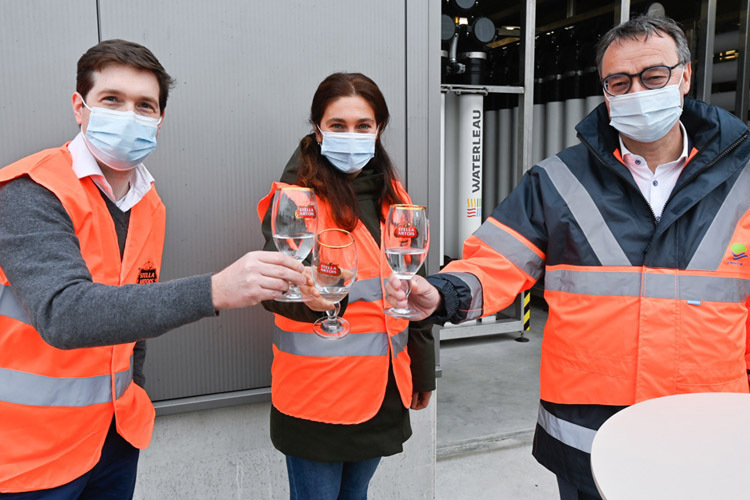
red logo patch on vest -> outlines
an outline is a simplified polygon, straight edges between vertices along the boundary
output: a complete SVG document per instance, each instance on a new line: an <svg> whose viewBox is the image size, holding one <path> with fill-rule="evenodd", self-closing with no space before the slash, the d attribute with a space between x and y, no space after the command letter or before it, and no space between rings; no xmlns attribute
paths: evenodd
<svg viewBox="0 0 750 500"><path fill-rule="evenodd" d="M143 267L139 268L138 276L136 282L137 284L156 283L158 280L157 272L153 264L148 260Z"/></svg>

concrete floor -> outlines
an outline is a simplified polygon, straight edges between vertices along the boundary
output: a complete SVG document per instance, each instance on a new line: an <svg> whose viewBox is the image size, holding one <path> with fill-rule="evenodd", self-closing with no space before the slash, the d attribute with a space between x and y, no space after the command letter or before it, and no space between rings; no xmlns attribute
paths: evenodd
<svg viewBox="0 0 750 500"><path fill-rule="evenodd" d="M531 445L537 414L539 390L539 361L543 327L547 314L544 300L534 297L532 301L531 331L526 333L530 341L525 343L516 342L517 333L446 341L441 344L440 361L443 376L438 380L436 500L487 500L503 499L536 500L559 498L555 476L537 463L531 454Z"/></svg>

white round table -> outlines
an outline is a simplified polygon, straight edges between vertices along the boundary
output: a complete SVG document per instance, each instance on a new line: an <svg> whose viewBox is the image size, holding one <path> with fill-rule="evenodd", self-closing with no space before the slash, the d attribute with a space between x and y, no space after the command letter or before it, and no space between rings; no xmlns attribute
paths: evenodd
<svg viewBox="0 0 750 500"><path fill-rule="evenodd" d="M605 422L596 434L592 444L591 465L595 482L604 500L690 499L717 500L750 499L750 395L733 393L697 393L670 396L645 401L624 409Z"/></svg>

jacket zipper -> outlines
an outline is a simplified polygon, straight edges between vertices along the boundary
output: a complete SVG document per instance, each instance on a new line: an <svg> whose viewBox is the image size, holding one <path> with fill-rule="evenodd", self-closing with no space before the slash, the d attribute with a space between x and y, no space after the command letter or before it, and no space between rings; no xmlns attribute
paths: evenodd
<svg viewBox="0 0 750 500"><path fill-rule="evenodd" d="M712 160L703 168L695 172L677 189L673 190L665 203L665 207L674 196L678 192L685 186L689 184L700 174L714 165L724 157L739 146L748 136L748 132L745 132L734 142ZM590 145L587 141L583 141L589 150L603 165L607 166L607 164L599 154ZM640 189L638 191L644 201L649 208L654 226L658 223L657 219L653 210ZM648 244L646 251L647 251L651 244Z"/></svg>
<svg viewBox="0 0 750 500"><path fill-rule="evenodd" d="M637 191L644 202L649 209L652 216L652 222L655 227L658 222L655 214L650 204L643 194L639 188ZM587 141L582 141L587 147L597 160L601 163L606 167L608 166L601 156L589 145Z"/></svg>
<svg viewBox="0 0 750 500"><path fill-rule="evenodd" d="M685 186L691 183L694 178L714 165L724 157L739 146L748 136L748 132L744 132L740 137L701 169L695 172L678 188L673 190L666 202L665 206L669 203L676 193L680 191Z"/></svg>

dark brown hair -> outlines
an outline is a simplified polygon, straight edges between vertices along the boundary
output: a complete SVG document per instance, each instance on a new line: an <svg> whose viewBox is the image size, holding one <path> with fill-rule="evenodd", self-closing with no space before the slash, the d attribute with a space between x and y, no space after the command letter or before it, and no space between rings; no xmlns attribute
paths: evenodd
<svg viewBox="0 0 750 500"><path fill-rule="evenodd" d="M174 81L149 49L137 43L118 39L103 41L92 47L82 55L77 64L77 77L76 90L85 99L93 86L93 71L100 71L109 64L121 64L142 70L151 71L155 76L158 82L160 92L159 99L160 112L164 113L170 88L174 85Z"/></svg>
<svg viewBox="0 0 750 500"><path fill-rule="evenodd" d="M373 109L379 134L376 141L374 157L368 164L384 175L383 188L377 199L378 205L402 203L392 183L397 177L395 169L380 139L388 123L390 116L386 102L378 86L368 77L359 73L334 73L320 83L314 95L309 119L312 126L318 128L328 106L337 99L344 97L358 96L363 98ZM331 214L336 224L340 227L350 231L354 229L360 216L356 195L346 175L331 165L322 154L314 134L305 137L300 141L301 159L297 182L301 185L313 188L318 196L328 201L331 207L335 207ZM382 222L384 217L381 211L380 216Z"/></svg>

